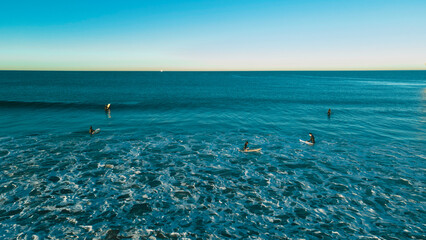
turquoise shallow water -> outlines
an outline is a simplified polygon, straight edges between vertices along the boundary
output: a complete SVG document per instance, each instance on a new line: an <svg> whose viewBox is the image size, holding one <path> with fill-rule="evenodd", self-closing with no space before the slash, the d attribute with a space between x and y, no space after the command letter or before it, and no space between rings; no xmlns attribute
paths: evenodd
<svg viewBox="0 0 426 240"><path fill-rule="evenodd" d="M155 237L200 239L256 239L297 238L316 239L377 238L392 239L425 238L426 80L426 71L310 72L16 72L0 71L0 238L7 239L40 237L61 239L76 236L86 238ZM245 141L249 141L249 147L262 149L261 153L248 154L239 152ZM317 143L313 146L302 145L298 139L309 139L308 132L314 133ZM90 126L102 129L99 134L91 136L87 133ZM111 113L105 113L102 106L111 102ZM333 111L331 117L327 118L328 107Z"/></svg>

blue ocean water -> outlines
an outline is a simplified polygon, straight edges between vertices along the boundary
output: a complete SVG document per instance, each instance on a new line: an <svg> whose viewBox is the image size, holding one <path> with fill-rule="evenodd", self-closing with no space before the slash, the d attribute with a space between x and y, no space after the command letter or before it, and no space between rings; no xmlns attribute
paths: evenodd
<svg viewBox="0 0 426 240"><path fill-rule="evenodd" d="M67 239L77 237L85 239L157 238L202 239L425 239L426 101L426 71L263 72L56 72L0 71L0 239ZM243 153L238 151L247 140L250 148L262 148L261 153ZM300 143L299 139L309 139L308 132L314 133L317 144L310 146ZM92 136L88 134L90 126L101 129L100 133ZM111 112L105 112L103 106L111 102ZM330 107L333 115L326 116Z"/></svg>

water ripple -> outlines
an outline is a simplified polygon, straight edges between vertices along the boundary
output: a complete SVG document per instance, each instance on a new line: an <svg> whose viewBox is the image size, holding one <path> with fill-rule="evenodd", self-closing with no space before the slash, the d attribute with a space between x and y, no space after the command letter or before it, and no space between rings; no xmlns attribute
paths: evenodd
<svg viewBox="0 0 426 240"><path fill-rule="evenodd" d="M138 140L124 140L118 135L85 139L50 135L25 137L18 139L2 138L0 143L2 156L1 168L2 172L0 191L2 208L0 212L2 238L28 236L67 238L77 236L90 238L109 237L144 237L229 238L272 238L276 237L315 238L345 238L349 237L370 238L420 238L425 235L422 226L425 214L424 183L413 177L424 174L424 169L413 168L408 160L404 162L405 154L420 154L408 146L398 146L398 152L391 147L386 151L379 147L361 148L348 152L338 143L320 145L310 148L277 136L256 136L249 140L252 144L263 148L262 154L245 154L237 151L238 146L232 144L232 139L236 139L235 132L212 135L174 135L164 132L159 134L146 136ZM231 143L225 143L222 139L231 139ZM280 150L282 142L287 146ZM390 173L387 164L393 167Z"/></svg>

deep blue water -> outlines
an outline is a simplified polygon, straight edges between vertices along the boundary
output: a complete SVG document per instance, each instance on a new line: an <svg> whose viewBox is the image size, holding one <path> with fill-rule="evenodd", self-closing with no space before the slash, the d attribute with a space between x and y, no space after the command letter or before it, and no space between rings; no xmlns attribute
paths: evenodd
<svg viewBox="0 0 426 240"><path fill-rule="evenodd" d="M425 180L426 158L426 71L306 72L18 72L0 71L0 239L65 238L138 238L239 239L348 239L393 239L426 238ZM261 153L242 153L237 150L248 140L250 148L263 148ZM312 146L301 144L298 139L309 139L308 132L315 134L316 144ZM91 125L102 130L92 137L87 133ZM106 114L103 108L105 103L111 103L111 112ZM331 118L326 117L329 107L332 111Z"/></svg>

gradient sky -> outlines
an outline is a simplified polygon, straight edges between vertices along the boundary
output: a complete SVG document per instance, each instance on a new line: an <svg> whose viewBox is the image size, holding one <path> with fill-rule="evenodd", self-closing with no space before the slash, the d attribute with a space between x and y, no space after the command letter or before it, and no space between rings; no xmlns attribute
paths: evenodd
<svg viewBox="0 0 426 240"><path fill-rule="evenodd" d="M338 0L330 1L312 0L276 1L230 0L208 1L203 0L175 1L158 0L144 1L3 1L0 10L0 70L209 70L323 70L426 69L426 0Z"/></svg>

